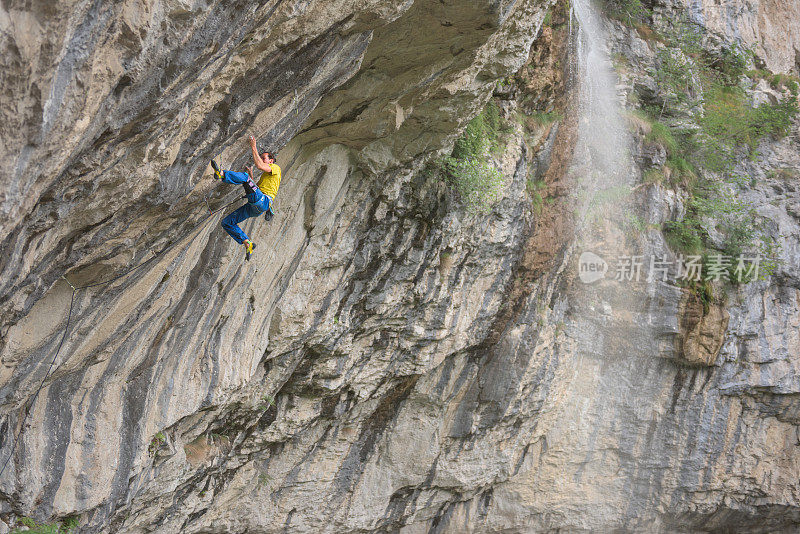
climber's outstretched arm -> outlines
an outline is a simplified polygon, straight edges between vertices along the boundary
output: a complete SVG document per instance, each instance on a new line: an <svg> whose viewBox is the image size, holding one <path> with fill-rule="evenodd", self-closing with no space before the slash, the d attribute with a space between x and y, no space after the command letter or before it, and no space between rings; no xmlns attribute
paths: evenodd
<svg viewBox="0 0 800 534"><path fill-rule="evenodd" d="M257 145L255 137L251 135L249 139L253 157L256 166L259 170L270 173L272 172L271 164L264 160L258 152Z"/></svg>

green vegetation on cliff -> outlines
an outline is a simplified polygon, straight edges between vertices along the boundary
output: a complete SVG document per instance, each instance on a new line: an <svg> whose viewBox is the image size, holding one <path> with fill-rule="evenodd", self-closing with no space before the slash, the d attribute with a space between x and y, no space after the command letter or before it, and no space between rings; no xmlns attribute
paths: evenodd
<svg viewBox="0 0 800 534"><path fill-rule="evenodd" d="M629 26L636 26L645 22L651 15L650 10L643 4L641 0L600 0L600 6L604 13L611 18L619 20Z"/></svg>
<svg viewBox="0 0 800 534"><path fill-rule="evenodd" d="M49 524L39 523L28 517L20 517L19 522L24 528L17 527L10 534L68 534L74 531L78 526L78 520L74 517L67 518L60 522Z"/></svg>
<svg viewBox="0 0 800 534"><path fill-rule="evenodd" d="M448 179L454 186L461 200L469 212L488 213L494 204L500 197L504 183L502 174L489 159L491 152L497 149L501 122L498 107L490 100L485 108L469 122L461 137L456 140L452 154L442 160L441 167Z"/></svg>
<svg viewBox="0 0 800 534"><path fill-rule="evenodd" d="M754 181L736 164L745 159L757 159L759 143L766 137L779 138L788 134L793 120L798 112L798 84L788 76L774 76L764 71L746 71L753 54L736 45L714 44L698 25L681 18L659 33L649 30L646 35L656 41L657 67L652 74L658 86L658 102L649 101L636 116L647 123L646 142L662 145L668 157L663 168L648 169L644 177L647 182L665 181L688 192L685 218L664 223L664 234L671 247L681 252L706 256L720 253L731 256L760 254L762 261L762 277L770 274L775 268L776 249L752 206L741 198L738 189ZM774 89L783 90L782 99L754 104L748 90L748 77L752 80L767 78Z"/></svg>
<svg viewBox="0 0 800 534"><path fill-rule="evenodd" d="M469 122L461 137L456 140L451 157L459 160L485 157L491 151L497 147L500 127L500 119L498 107L490 100L482 111Z"/></svg>

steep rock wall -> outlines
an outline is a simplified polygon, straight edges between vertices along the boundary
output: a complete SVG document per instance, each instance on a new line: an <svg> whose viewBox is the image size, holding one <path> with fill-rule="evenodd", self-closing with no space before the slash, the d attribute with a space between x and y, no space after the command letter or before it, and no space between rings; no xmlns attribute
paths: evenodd
<svg viewBox="0 0 800 534"><path fill-rule="evenodd" d="M535 70L534 95L503 93L505 117L513 126L497 159L507 178L502 200L490 215L465 214L448 186L423 166L482 105L497 79L516 69L527 54L546 6L532 2L375 4L272 3L232 11L180 2L147 9L172 38L229 44L207 73L200 46L186 46L184 89L161 101L173 114L146 105L155 93L134 89L162 76L145 70L116 96L138 93L148 129L102 112L96 130L78 130L80 113L63 119L64 138L104 148L77 157L36 158L21 195L11 202L3 269L3 457L55 350L71 290L58 276L65 270L75 284L104 279L172 244L162 257L102 290L78 292L74 321L56 371L33 406L18 449L2 481L3 511L46 518L78 513L86 532L365 532L529 532L555 529L690 532L701 530L793 531L799 521L796 405L798 200L792 180L769 170L800 168L796 136L763 143L758 162L743 162L758 179L747 191L781 237L784 264L771 281L745 286L711 315L701 315L682 288L649 282L622 296L614 284L587 290L576 278L574 233L574 183L567 170L579 122L562 83L570 19L563 8L552 16L548 50L533 49L531 59L546 58L552 69ZM266 144L279 146L284 175L276 220L246 223L260 247L250 265L213 223L192 230L204 214L203 195L214 188L202 174L207 157L219 151L225 165L240 165L247 155L239 140L249 126ZM655 46L628 28L610 23L611 48L634 65L619 90L654 85L647 69L656 65ZM682 213L681 196L658 185L642 185L635 190L639 216L653 226ZM546 128L514 126L515 111L549 110L555 101L565 116ZM619 242L633 241L644 252L669 253L659 230L611 234ZM36 146L40 124L32 120L33 132L5 134L2 139ZM222 13L238 22L242 36L220 38ZM105 15L108 21L144 13L129 6ZM538 207L531 192L531 180L544 180ZM64 12L79 20L90 6L79 4ZM301 74L269 82L273 69ZM236 197L212 192L212 208ZM621 214L608 213L609 228L621 223ZM650 151L640 132L635 152ZM98 93L110 99L117 80ZM63 42L55 26L46 38Z"/></svg>
<svg viewBox="0 0 800 534"><path fill-rule="evenodd" d="M4 173L2 269L3 457L10 455L14 436L26 422L2 482L3 511L45 518L78 513L86 530L240 530L275 527L275 516L232 516L224 503L241 499L243 490L224 490L231 480L258 487L261 462L285 443L306 441L334 415L353 409L352 452L335 486L337 499L345 495L364 441L374 444L384 422L369 413L379 403L388 418L414 378L440 363L447 354L481 339L500 304L514 254L524 205L513 201L504 214L478 226L448 212L443 184L419 174L423 156L445 146L472 111L479 109L499 77L513 72L524 60L546 6L535 2L439 3L331 2L212 4L197 2L125 3L81 2L73 4L10 6L3 11L4 86L20 98L6 101L3 140L15 172ZM240 194L214 185L204 172L211 155L236 168L248 160L242 137L254 132L266 148L279 148L284 177L273 223L249 222L247 228L260 245L258 261L243 264L239 248L206 215L206 200L214 209ZM49 376L72 291L62 275L77 287L108 279L144 261L143 267L108 285L78 291L65 344ZM352 516L342 508L326 518L307 507L302 521L339 519L347 525L374 526L381 518L363 502L366 512ZM160 504L181 494L181 511ZM265 399L274 397L278 405L264 409ZM399 54L397 42L409 43L408 51ZM195 508L188 495L204 497Z"/></svg>
<svg viewBox="0 0 800 534"><path fill-rule="evenodd" d="M755 52L759 66L775 72L800 74L800 13L800 5L796 2L783 2L772 0L739 0L722 3L699 0L692 0L681 3L664 2L670 16L675 16L686 10L691 14L692 19L704 27L727 37L730 42L735 42Z"/></svg>

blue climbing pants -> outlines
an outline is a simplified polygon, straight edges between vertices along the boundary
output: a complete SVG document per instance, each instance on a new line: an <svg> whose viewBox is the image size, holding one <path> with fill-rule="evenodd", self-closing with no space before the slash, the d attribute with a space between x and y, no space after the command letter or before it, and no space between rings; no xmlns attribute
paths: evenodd
<svg viewBox="0 0 800 534"><path fill-rule="evenodd" d="M257 217L265 211L270 210L272 199L261 191L256 187L255 191L247 195L247 203L236 210L224 218L221 223L222 226L229 235L240 244L249 239L247 235L238 225L249 218ZM223 173L223 181L230 184L239 185L246 183L249 177L246 173L225 170Z"/></svg>

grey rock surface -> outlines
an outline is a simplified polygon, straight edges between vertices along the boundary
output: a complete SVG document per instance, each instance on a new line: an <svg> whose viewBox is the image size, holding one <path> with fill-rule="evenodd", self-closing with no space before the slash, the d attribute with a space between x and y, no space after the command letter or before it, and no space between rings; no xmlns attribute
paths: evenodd
<svg viewBox="0 0 800 534"><path fill-rule="evenodd" d="M781 245L782 264L771 280L742 286L725 305L685 328L689 297L676 285L645 280L631 289L609 281L586 287L577 278L577 253L594 239L557 225L572 212L561 162L570 155L572 111L533 143L518 124L504 136L504 151L493 158L506 180L501 198L490 214L466 213L449 186L427 167L485 102L497 82L525 63L548 6L543 2L335 1L288 2L88 2L3 6L0 13L3 97L1 137L6 166L0 178L0 358L0 459L6 459L17 431L22 437L0 482L0 516L30 515L45 520L79 514L84 532L375 532L794 531L800 523L799 370L800 193L791 171L800 169L798 130L780 141L764 141L758 161L740 163L757 181L739 192L755 204ZM240 194L213 183L206 165L212 155L236 169L247 161L246 133L278 151L284 176L273 221L244 224L259 246L250 263L207 213ZM657 87L645 69L655 61L654 45L610 22L611 50L626 56L632 67L620 81L622 91ZM631 194L639 217L652 226L684 214L681 195L660 185L638 185ZM606 245L634 246L645 253L670 254L659 231L651 227L633 236L613 231ZM66 341L48 377L73 292L61 275L77 286L108 279L144 261L144 267L106 286L78 291ZM665 156L634 131L634 157L644 168L661 165ZM528 193L530 177L547 182L548 201L537 211ZM509 100L502 108L512 120L517 104ZM778 65L786 54L765 44ZM621 214L603 213L611 228Z"/></svg>

